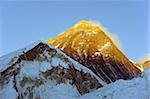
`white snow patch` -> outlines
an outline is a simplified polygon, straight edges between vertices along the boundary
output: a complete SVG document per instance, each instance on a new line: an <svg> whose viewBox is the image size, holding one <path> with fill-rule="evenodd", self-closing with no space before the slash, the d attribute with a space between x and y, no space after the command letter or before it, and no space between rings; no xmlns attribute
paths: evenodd
<svg viewBox="0 0 150 99"><path fill-rule="evenodd" d="M22 61L21 65L22 63L21 73L25 76L27 77L32 76L34 78L38 77L42 71L43 72L44 72L51 69L52 68L51 64L45 61L41 62L37 61Z"/></svg>
<svg viewBox="0 0 150 99"><path fill-rule="evenodd" d="M52 65L48 62L44 61L46 62L41 62L43 63L39 65L41 66L39 67L41 72L46 72L46 71L51 69L52 67Z"/></svg>
<svg viewBox="0 0 150 99"><path fill-rule="evenodd" d="M13 87L13 82L11 81L6 85L5 84L4 88L0 89L0 99L16 99L18 95L14 88Z"/></svg>
<svg viewBox="0 0 150 99"><path fill-rule="evenodd" d="M40 72L39 73L40 69L40 65L41 66L43 65L41 64L37 61L32 62L32 63L29 61L24 61L22 62L23 66L21 69L21 72L24 76L29 77L31 76L34 77L34 78L39 76Z"/></svg>
<svg viewBox="0 0 150 99"><path fill-rule="evenodd" d="M59 58L55 57L53 57L52 60L51 64L53 65L51 66L55 66L53 67L61 65L62 66L65 68L68 68L68 64L63 61Z"/></svg>
<svg viewBox="0 0 150 99"><path fill-rule="evenodd" d="M36 91L38 91L42 99L48 99L46 98L53 99L78 99L76 98L80 96L76 88L69 84L70 83L62 84L64 83L56 85L55 86L51 86L48 84L43 85L39 87Z"/></svg>

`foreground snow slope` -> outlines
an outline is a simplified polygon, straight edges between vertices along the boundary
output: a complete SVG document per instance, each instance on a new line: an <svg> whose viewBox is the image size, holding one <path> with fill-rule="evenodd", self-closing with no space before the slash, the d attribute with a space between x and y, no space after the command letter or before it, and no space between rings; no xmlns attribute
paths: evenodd
<svg viewBox="0 0 150 99"><path fill-rule="evenodd" d="M99 88L99 89L95 91L85 95L79 98L80 99L150 99L150 69L145 69L143 73L140 77L135 78L131 80L119 80L114 83L109 84L102 88Z"/></svg>
<svg viewBox="0 0 150 99"><path fill-rule="evenodd" d="M128 80L133 78L141 73L141 70L138 68L131 62L129 60L116 46L109 37L110 36L107 36L105 31L99 26L98 25L91 22L85 20L81 20L75 25L69 29L57 36L47 41L50 44L60 49L70 57L92 70L96 75L104 81L108 83L111 83L116 81L117 80L121 79Z"/></svg>

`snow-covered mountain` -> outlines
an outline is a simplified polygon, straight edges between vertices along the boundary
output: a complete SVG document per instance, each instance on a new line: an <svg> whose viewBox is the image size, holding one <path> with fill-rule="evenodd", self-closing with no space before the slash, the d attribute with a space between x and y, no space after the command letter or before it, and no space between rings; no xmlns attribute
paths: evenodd
<svg viewBox="0 0 150 99"><path fill-rule="evenodd" d="M42 42L37 43L33 44L32 45L21 50L15 52L6 56L0 58L0 99L17 99L15 98L22 99L35 99L39 98L46 99L52 96L50 96L53 91L58 89L53 89L53 87L69 87L74 89L70 91L75 91L77 96L85 94L105 85L106 83L103 81L98 77L90 70L72 59L67 56L62 52L60 50L53 47ZM63 90L71 90L67 88ZM64 93L64 91L63 91L59 93ZM64 94L70 94L68 92Z"/></svg>
<svg viewBox="0 0 150 99"><path fill-rule="evenodd" d="M59 35L49 40L48 39L48 43L60 49L69 56L83 65L89 68L90 69L98 76L106 82L109 83L113 82L119 79L130 79L136 76L140 73L140 70L131 62L128 59L116 46L112 41L106 34L102 27L98 26L98 25L88 21L84 20L80 21L72 27L66 31Z"/></svg>

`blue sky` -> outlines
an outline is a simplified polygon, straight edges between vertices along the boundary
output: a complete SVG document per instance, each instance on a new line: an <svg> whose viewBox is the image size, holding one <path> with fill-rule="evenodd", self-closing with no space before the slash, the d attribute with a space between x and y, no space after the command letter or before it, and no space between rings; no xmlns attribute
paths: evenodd
<svg viewBox="0 0 150 99"><path fill-rule="evenodd" d="M38 40L43 40L52 38L74 25L77 22L82 19L98 21L105 27L106 27L109 32L117 35L120 41L125 55L131 59L136 60L148 53L148 39L149 41L148 32L148 21L149 23L148 16L148 0L129 0L125 1L125 0L121 1L117 0L101 1L94 1L89 1L32 1L28 2L22 1L0 1L0 56L4 55L11 52L24 47L29 44Z"/></svg>

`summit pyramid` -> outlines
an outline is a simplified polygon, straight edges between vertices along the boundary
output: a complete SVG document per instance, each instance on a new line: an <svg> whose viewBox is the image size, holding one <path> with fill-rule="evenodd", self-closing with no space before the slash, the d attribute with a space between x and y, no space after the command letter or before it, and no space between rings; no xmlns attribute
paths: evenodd
<svg viewBox="0 0 150 99"><path fill-rule="evenodd" d="M89 68L90 69L98 76L106 82L109 83L113 82L119 79L130 79L134 77L140 73L140 70L131 62L128 59L116 46L113 42L106 34L102 27L101 27L98 25L91 22L84 20L82 20L80 21L72 27L59 35L47 41L50 44L55 47L60 49L69 56L83 65Z"/></svg>

